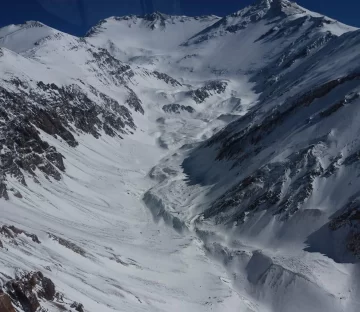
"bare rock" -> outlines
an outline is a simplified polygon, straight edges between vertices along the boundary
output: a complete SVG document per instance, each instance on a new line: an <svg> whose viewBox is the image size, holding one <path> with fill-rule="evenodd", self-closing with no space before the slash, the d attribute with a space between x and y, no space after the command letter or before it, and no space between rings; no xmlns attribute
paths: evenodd
<svg viewBox="0 0 360 312"><path fill-rule="evenodd" d="M86 251L82 248L73 243L72 242L62 238L50 233L48 233L49 237L54 240L58 242L61 245L75 252L76 253L81 255L85 257L86 255Z"/></svg>
<svg viewBox="0 0 360 312"><path fill-rule="evenodd" d="M13 226L8 226L4 225L1 229L0 227L0 234L2 234L6 237L9 238L14 239L15 244L16 243L15 239L18 235L23 234L28 237L32 239L32 241L37 243L39 244L41 243L37 236L37 235L30 233L27 232L12 225Z"/></svg>
<svg viewBox="0 0 360 312"><path fill-rule="evenodd" d="M16 236L20 234L23 234L28 237L32 239L32 241L39 244L41 243L36 234L29 233L16 227L12 225L7 228L10 229L15 235Z"/></svg>
<svg viewBox="0 0 360 312"><path fill-rule="evenodd" d="M32 291L34 286L34 281L33 276L26 276L23 280L15 281L7 284L8 291L17 302L22 306L23 310L31 312L35 312L40 306L39 302L35 293Z"/></svg>
<svg viewBox="0 0 360 312"><path fill-rule="evenodd" d="M35 312L41 307L40 304L39 297L49 301L53 301L55 297L56 292L54 283L50 279L46 277L40 272L31 272L29 273L21 273L17 275L16 279L10 280L6 283L4 288L7 293L15 305L22 308L25 312Z"/></svg>
<svg viewBox="0 0 360 312"><path fill-rule="evenodd" d="M23 198L22 194L18 191L15 191L13 194L14 196L21 199L22 198Z"/></svg>
<svg viewBox="0 0 360 312"><path fill-rule="evenodd" d="M189 113L194 113L195 111L195 109L190 106L187 106L174 103L175 104L169 104L165 105L162 107L163 111L167 113L171 113L180 114L181 111L185 111Z"/></svg>
<svg viewBox="0 0 360 312"><path fill-rule="evenodd" d="M75 302L73 304L72 302L71 308L75 308L74 309L79 312L84 312L84 307L81 303Z"/></svg>
<svg viewBox="0 0 360 312"><path fill-rule="evenodd" d="M213 80L215 81L209 81L202 87L195 90L189 91L187 94L198 104L202 103L208 98L212 95L217 94L225 93L228 83L224 81L219 81Z"/></svg>
<svg viewBox="0 0 360 312"><path fill-rule="evenodd" d="M45 299L53 301L52 300L54 299L56 291L55 290L55 286L54 284L49 278L43 277L42 282L43 291L43 295Z"/></svg>
<svg viewBox="0 0 360 312"><path fill-rule="evenodd" d="M2 293L1 295L0 293L0 311L3 312L16 312L11 302L11 301L10 297L6 294Z"/></svg>
<svg viewBox="0 0 360 312"><path fill-rule="evenodd" d="M6 226L4 224L0 229L0 233L5 236L5 237L14 239L15 237L14 233Z"/></svg>

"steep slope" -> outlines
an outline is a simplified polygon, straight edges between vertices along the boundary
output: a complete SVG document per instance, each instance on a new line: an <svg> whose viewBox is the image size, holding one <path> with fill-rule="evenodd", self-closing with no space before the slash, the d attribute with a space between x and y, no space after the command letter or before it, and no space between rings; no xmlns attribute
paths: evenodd
<svg viewBox="0 0 360 312"><path fill-rule="evenodd" d="M0 29L0 46L5 47L15 52L19 53L24 52L38 44L38 42L50 36L53 36L60 32L39 22L35 21L29 21L24 24L20 25L10 25L6 27Z"/></svg>
<svg viewBox="0 0 360 312"><path fill-rule="evenodd" d="M238 74L251 73L264 68L264 64L271 64L282 65L282 70L296 63L300 64L302 59L320 48L333 37L354 29L331 19L309 11L289 1L283 0L268 1L264 0L235 13L223 18L184 42L183 45L195 51L194 61L184 59L183 66L200 66L193 64L199 61L203 69L210 66L211 70L216 73Z"/></svg>
<svg viewBox="0 0 360 312"><path fill-rule="evenodd" d="M260 93L257 103L251 103L249 110L245 115L196 148L188 146L172 156L166 157L150 174L161 182L145 194L144 198L154 215L183 230L189 228L195 231L204 242L210 252L221 259L234 277L233 281L240 293L250 295L254 300L266 304L259 310L280 311L356 311L359 307L356 298L359 287L356 279L359 259L358 188L358 112L359 75L358 48L359 32L329 19L307 11L287 1L262 1L213 25L185 43L185 47L198 46L200 53L215 53L214 64L221 67L221 75L231 75L229 63L239 67L238 74L246 74L254 84L254 89ZM244 51L249 50L248 55L236 54L231 50L237 43L228 39L238 35ZM329 280L335 276L339 284L335 286ZM224 48L223 53L215 47Z"/></svg>
<svg viewBox="0 0 360 312"><path fill-rule="evenodd" d="M88 32L86 36L87 40L93 44L107 49L115 56L125 61L135 61L145 65L150 62L157 62L161 56L165 58L170 57L169 52L176 50L182 42L208 26L221 19L216 16L202 16L198 17L174 16L163 14L159 12L142 16L133 15L121 17L112 17L101 21Z"/></svg>
<svg viewBox="0 0 360 312"><path fill-rule="evenodd" d="M233 171L238 177L230 182L236 184L230 190L214 202L205 213L205 217L216 217L218 223L238 224L240 226L261 211L270 211L269 217L281 221L276 228L281 233L280 239L290 234L291 228L284 232L281 225L287 226L285 222L293 217L299 218L301 214L314 214L315 222L324 223L341 208L356 199L358 182L351 182L351 177L356 170L357 140L358 133L356 104L358 100L359 86L359 77L355 51L359 41L359 32L357 31L339 37L313 56L298 69L285 75L275 84L265 90L258 105L246 115L226 128L206 143L203 148L213 150L212 154L219 160L228 162ZM194 179L198 176L204 181L220 179L212 175L212 170L206 168L196 173ZM314 229L303 224L302 235L297 234L299 240L305 242L306 238ZM342 261L344 251L335 249L328 254L338 261ZM191 172L192 163L201 155L201 151L199 155L185 161L184 167ZM339 195L328 196L328 190L339 190ZM332 63L330 71L328 65L331 58L337 61ZM276 231L273 237L267 237L274 242L277 235ZM266 230L263 223L259 231ZM346 183L346 192L342 187Z"/></svg>
<svg viewBox="0 0 360 312"><path fill-rule="evenodd" d="M0 306L11 301L18 311L58 310L95 311L166 311L171 308L180 311L207 311L209 307L219 311L246 306L229 284L224 269L217 263L207 258L199 240L192 235L183 236L160 224L154 224L151 215L143 206L141 196L153 183L144 178L147 172L168 151L159 145L158 139L162 134L156 121L161 116L167 118L169 113L162 109L172 98L190 102L189 107L197 105L191 92L209 83L199 81L195 86L185 85L158 70L150 70L126 64L115 58L105 49L96 47L85 40L52 29L39 23L38 28L52 31L42 33L34 32L23 25L17 28L22 37L15 36L8 28L1 30L8 35L3 42L0 55L1 79L1 192L0 261L2 267L0 277L1 289ZM179 118L173 118L175 122L188 120L196 125L201 120L179 113ZM215 102L216 90L206 87L206 97ZM25 45L21 45L23 36L29 39ZM231 92L222 88L219 94ZM192 287L187 282L194 278Z"/></svg>
<svg viewBox="0 0 360 312"><path fill-rule="evenodd" d="M142 101L137 94L147 92L153 93L154 88L168 90L188 90L173 78L163 73L130 66L114 58L107 50L90 45L84 40L52 29L42 24L34 23L27 23L18 27L17 34L8 31L13 27L6 27L1 33L8 33L5 44L8 48L15 47L13 51L1 47L0 56L0 64L3 75L0 83L2 95L2 116L3 128L2 151L3 182L7 174L15 176L26 186L25 175L30 174L28 178L33 178L37 169L59 180L61 176L59 172L64 171L63 156L56 152L55 148L40 139L37 128L63 140L73 147L77 146L76 134L87 133L99 138L103 134L120 137L133 133L137 126L135 120L142 120L145 112ZM28 41L19 50L17 42L22 43L22 37L18 38L18 32L27 34ZM9 197L3 183L1 195L5 198ZM34 32L35 27L42 30Z"/></svg>
<svg viewBox="0 0 360 312"><path fill-rule="evenodd" d="M58 310L85 311L243 311L249 312L277 311L359 311L359 197L358 192L359 128L357 124L360 84L358 53L360 35L358 30L307 10L287 0L264 0L223 18L212 16L195 17L170 16L159 13L143 16L111 17L94 26L84 38L77 38L36 22L0 29L1 154L0 287L0 306L11 302L20 311Z"/></svg>

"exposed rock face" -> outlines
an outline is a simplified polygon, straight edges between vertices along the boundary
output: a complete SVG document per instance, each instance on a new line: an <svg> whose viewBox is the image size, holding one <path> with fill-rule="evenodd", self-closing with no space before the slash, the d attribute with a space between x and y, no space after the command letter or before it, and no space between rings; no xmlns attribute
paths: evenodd
<svg viewBox="0 0 360 312"><path fill-rule="evenodd" d="M55 307L60 311L66 311L74 306L66 298L64 301L64 295L56 291L56 287L52 280L46 277L40 272L24 272L20 270L16 270L15 278L13 279L10 277L3 274L0 277L0 281L3 286L0 290L0 311L9 312L22 311L26 312L47 311L43 306L45 302L51 303L51 305ZM82 304L78 303L76 307L83 308ZM85 311L81 310L75 309L78 311Z"/></svg>
<svg viewBox="0 0 360 312"><path fill-rule="evenodd" d="M214 80L216 81L211 81L207 82L204 86L198 89L191 91L188 92L188 95L198 104L203 103L206 99L210 97L211 95L224 93L228 84L227 82L223 81L218 81Z"/></svg>
<svg viewBox="0 0 360 312"><path fill-rule="evenodd" d="M86 253L84 249L71 242L67 240L50 233L48 233L49 237L54 240L58 242L61 245L67 248L80 255L85 257L86 255Z"/></svg>
<svg viewBox="0 0 360 312"><path fill-rule="evenodd" d="M40 292L40 295L44 297L47 300L53 300L55 296L56 292L54 283L48 278L44 277L42 279L42 284L43 292Z"/></svg>
<svg viewBox="0 0 360 312"><path fill-rule="evenodd" d="M127 100L126 99L126 103L136 111L142 113L140 114L144 114L144 110L142 106L142 102L138 97L135 92L128 87L127 88L129 91L129 96Z"/></svg>
<svg viewBox="0 0 360 312"><path fill-rule="evenodd" d="M306 16L304 16L297 19L286 21L275 26L266 33L259 37L255 42L260 41L265 44L268 42L279 39L284 36L295 34L306 24L313 25L308 30L285 48L283 52L258 73L256 73L251 80L257 83L256 89L260 92L268 85L275 84L291 66L304 60L309 56L314 54L327 44L331 40L336 38L336 36L329 32L316 33L312 34L313 30L320 26L322 23L326 24L330 22L325 18Z"/></svg>
<svg viewBox="0 0 360 312"><path fill-rule="evenodd" d="M123 63L117 59L112 56L106 49L100 49L97 51L89 50L92 54L93 60L88 61L87 64L88 65L94 64L100 68L104 74L103 79L109 79L113 83L118 86L125 84L128 80L134 76L134 73L129 65Z"/></svg>
<svg viewBox="0 0 360 312"><path fill-rule="evenodd" d="M39 244L41 243L37 236L37 235L30 233L27 232L14 226L10 226L4 225L1 227L0 228L0 236L3 236L4 238L4 242L6 238L6 240L10 240L12 242L16 245L17 243L16 238L20 235L22 234L30 238L35 243Z"/></svg>
<svg viewBox="0 0 360 312"><path fill-rule="evenodd" d="M11 302L10 298L7 294L1 293L0 294L0 311L5 312L16 312Z"/></svg>
<svg viewBox="0 0 360 312"><path fill-rule="evenodd" d="M75 302L71 305L71 309L72 308L79 312L84 312L84 307L81 303Z"/></svg>
<svg viewBox="0 0 360 312"><path fill-rule="evenodd" d="M322 47L328 45L336 49L334 36L328 33L322 33L317 36L302 37L295 45L304 45L304 50L289 49L289 54L285 55L253 76L258 88L263 88L259 103L250 109L248 113L227 126L190 155L182 164L190 183L208 184L219 182L222 191L204 212L199 221L205 219L206 224L214 222L248 234L252 225L258 232L263 231L255 225L259 218L263 218L258 224L273 221L280 228L285 227L294 222L308 218L313 222L322 225L330 221L321 232L307 233L311 239L304 237L304 241L309 241L309 251L319 251L340 262L352 262L350 254L360 259L360 231L357 209L357 189L352 186L358 182L359 174L355 177L360 159L359 147L357 139L353 140L343 119L350 120L349 128L358 130L353 113L357 116L355 106L359 98L359 87L360 75L356 68L318 80L309 73L321 59L320 55L325 53ZM215 166L230 168L232 182L226 181L217 172L213 174L210 166L204 166L204 170L199 173L193 170L196 162L202 163L207 151L212 155ZM349 193L337 195L351 199L344 209L335 205L337 198L332 203L324 199L327 189L342 189L346 182L349 186ZM267 79L267 74L278 70L283 74L274 83L264 84L261 78ZM323 250L319 249L320 242L315 238L327 234L332 243ZM305 23L328 23L327 20L304 16ZM287 62L296 63L308 58L312 61L304 61L305 67L286 65ZM328 251L336 245L347 246L340 252ZM317 209L317 205L327 207L332 213L327 216L327 210ZM266 40L276 34L270 33L258 40ZM296 84L302 82L307 88L297 88ZM344 175L355 176L348 181L344 180ZM312 78L318 83L307 83ZM294 72L301 77L295 79L291 75L296 76ZM348 133L346 138L342 135L342 131ZM333 217L333 211L339 211ZM303 138L298 133L305 133ZM278 28L274 32L282 30Z"/></svg>
<svg viewBox="0 0 360 312"><path fill-rule="evenodd" d="M43 278L43 274L39 272L37 273L29 273L19 277L15 280L10 281L6 283L5 287L6 291L10 296L17 306L21 306L24 311L35 312L40 306L40 305L36 291L38 284L42 289L41 282Z"/></svg>
<svg viewBox="0 0 360 312"><path fill-rule="evenodd" d="M346 82L354 80L360 77L358 73L354 73L344 77L331 81L308 91L302 94L299 94L287 100L285 104L275 108L259 120L254 121L255 114L249 114L231 124L208 141L208 145L216 144L216 142L223 142L218 154L218 159L238 159L237 164L240 164L245 158L249 158L253 154L257 154L267 146L261 144L271 133L280 127L283 123L300 110L306 109L315 100L329 94L332 90ZM237 125L236 124L245 125L241 130L236 133L229 132L230 129ZM319 117L325 117L330 114L330 110L319 112ZM335 111L341 108L338 104L330 109ZM232 136L227 139L223 139L228 136ZM305 118L304 123L308 122Z"/></svg>
<svg viewBox="0 0 360 312"><path fill-rule="evenodd" d="M350 250L356 257L360 259L360 199L355 199L347 204L341 211L339 215L334 218L329 224L329 228L333 231L337 231L342 230L347 232L347 235L345 243L348 250Z"/></svg>
<svg viewBox="0 0 360 312"><path fill-rule="evenodd" d="M216 223L235 224L240 226L252 217L255 212L270 210L273 215L279 215L280 220L284 221L290 218L302 207L313 194L314 186L319 179L332 177L342 167L346 167L358 162L360 158L358 152L353 153L344 158L341 154L335 157L326 165L320 155L329 148L329 138L325 136L316 140L309 145L288 156L284 162L272 161L255 170L251 175L245 176L236 184L214 202L204 213L204 218L214 218ZM220 143L217 153L217 160L232 160L234 170L245 169L253 157L260 155L265 149L271 149L271 145L276 142L280 142L285 134L279 131L284 123L296 118L299 125L307 126L319 123L358 99L358 94L352 92L346 95L343 100L338 101L324 109L317 109L312 106L315 101L326 96L335 89L348 82L360 79L357 72L325 83L310 90L287 99L285 103L276 107L263 115L254 113L250 113L231 124L208 141L206 146L211 147ZM359 254L358 247L359 231L356 220L354 209L349 209L330 223L331 230L337 230L345 224L352 224L347 241L348 249L355 254ZM278 132L274 137L273 132ZM302 120L296 116L301 116Z"/></svg>
<svg viewBox="0 0 360 312"><path fill-rule="evenodd" d="M313 191L313 183L315 179L321 175L324 171L320 161L316 155L316 150L320 148L325 143L321 142L310 146L297 153L289 156L285 162L275 162L267 165L259 169L236 185L215 201L209 209L205 211L204 216L206 218L214 217L217 223L235 223L239 226L246 221L250 214L264 210L272 209L274 215L279 214L284 221L298 211L301 206L311 195Z"/></svg>
<svg viewBox="0 0 360 312"><path fill-rule="evenodd" d="M175 79L166 74L158 72L159 71L153 71L152 73L157 79L162 80L168 84L169 84L175 87L176 86L182 86L182 84Z"/></svg>
<svg viewBox="0 0 360 312"><path fill-rule="evenodd" d="M46 84L39 81L35 90L29 84L15 79L11 83L17 88L17 92L12 92L0 87L1 100L0 118L2 135L0 142L2 149L1 157L2 179L0 185L0 195L6 199L10 198L6 186L6 175L11 175L17 178L22 184L26 185L26 180L23 172L30 173L35 179L36 170L40 170L45 176L60 180L61 174L66 169L63 161L63 157L56 149L40 137L39 129L56 138L60 138L72 147L76 147L78 144L73 134L76 131L90 134L97 138L101 136L101 129L109 136L122 135L128 133L128 129L136 129L131 113L128 108L93 88L91 90L99 99L100 105L89 98L87 94L77 85L59 87L54 84ZM143 113L141 102L129 87L129 94L128 104L137 111Z"/></svg>
<svg viewBox="0 0 360 312"><path fill-rule="evenodd" d="M26 180L30 178L37 182L40 173L49 179L60 180L66 169L64 158L49 141L42 136L42 131L49 135L66 143L70 146L75 148L79 145L75 137L79 134L89 134L97 138L104 134L113 137L117 136L121 138L125 135L132 134L136 127L133 117L134 112L144 114L143 102L131 87L137 84L135 74L131 66L122 62L116 58L106 49L89 44L85 39L72 37L49 28L49 35L35 42L26 62L32 59L40 60L43 50L56 54L53 47L59 47L63 57L73 56L77 52L84 57L84 61L74 65L92 79L85 82L80 78L71 76L64 78L64 83L54 83L52 79L42 81L29 75L25 77L18 75L8 75L2 81L0 88L0 129L1 133L0 142L0 198L9 199L13 196L22 198L19 191L9 192L6 181L8 176L14 177L26 186ZM160 80L172 87L182 86L177 80L164 73L137 68L137 74ZM29 27L48 28L41 24L31 23L20 27L21 31ZM121 96L113 95L111 89L115 89ZM7 57L11 58L15 56L7 51ZM5 52L0 49L0 53L3 57Z"/></svg>
<svg viewBox="0 0 360 312"><path fill-rule="evenodd" d="M194 113L195 111L195 109L190 106L188 106L177 104L167 104L162 107L163 111L167 113L171 113L180 114L181 111L185 111L189 113Z"/></svg>
<svg viewBox="0 0 360 312"><path fill-rule="evenodd" d="M41 243L37 236L37 235L26 232L20 229L15 227L16 226L9 226L9 228L15 235L24 234L26 236L31 238L33 242L39 244ZM3 226L3 229L7 227L5 226Z"/></svg>

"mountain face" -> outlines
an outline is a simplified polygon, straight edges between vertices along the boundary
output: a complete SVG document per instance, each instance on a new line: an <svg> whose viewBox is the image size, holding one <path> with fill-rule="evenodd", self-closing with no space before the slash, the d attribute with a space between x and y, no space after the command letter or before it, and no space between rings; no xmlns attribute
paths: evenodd
<svg viewBox="0 0 360 312"><path fill-rule="evenodd" d="M134 15L121 17L111 17L101 21L89 31L86 35L87 40L97 46L101 46L107 49L116 57L123 61L132 62L137 59L142 62L138 65L148 66L151 65L151 58L156 58L159 54L164 57L168 57L171 51L177 50L180 44L206 27L221 19L216 16L202 16L198 17L176 16L171 16L156 12L143 16L138 16Z"/></svg>
<svg viewBox="0 0 360 312"><path fill-rule="evenodd" d="M157 12L143 16L111 17L99 22L81 39L33 21L0 29L0 77L1 165L0 189L1 205L0 236L0 306L10 311L252 311L358 311L360 242L359 144L360 64L359 59L360 31L286 0L262 0L226 17L208 16L193 17L171 16Z"/></svg>

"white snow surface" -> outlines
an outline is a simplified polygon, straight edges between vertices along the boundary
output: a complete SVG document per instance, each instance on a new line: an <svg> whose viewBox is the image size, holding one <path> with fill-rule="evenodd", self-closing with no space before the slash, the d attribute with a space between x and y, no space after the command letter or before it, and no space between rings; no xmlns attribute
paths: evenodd
<svg viewBox="0 0 360 312"><path fill-rule="evenodd" d="M60 183L41 178L40 185L31 182L27 188L19 186L17 182L11 182L25 197L20 201L13 197L10 202L3 202L1 206L2 223L12 224L38 234L42 243L39 246L26 238L22 238L24 245L19 249L8 245L7 250L1 252L2 272L11 275L16 268L27 270L40 270L54 281L58 291L63 292L68 300L81 302L87 311L206 311L210 308L218 312L236 307L240 309L245 305L227 281L227 275L222 266L207 257L200 240L193 235L183 235L162 224L155 224L149 210L144 205L141 200L143 193L151 186L151 182L145 178L147 171L159 158L159 150L155 144L155 139L140 133L128 140L105 138L97 140L89 136L82 137L80 146L75 150L62 143L47 137L66 157L67 172ZM77 254L49 238L46 231L74 242L86 251L86 257ZM54 307L49 307L50 311L57 311Z"/></svg>
<svg viewBox="0 0 360 312"><path fill-rule="evenodd" d="M286 96L295 95L298 89L306 89L357 69L360 34L355 29L332 20L319 27L313 27L311 18L323 17L299 7L287 7L277 27L263 19L275 1L262 1L249 18L250 7L222 19L212 16L194 18L178 16L174 17L156 13L149 18L134 16L106 19L93 28L85 39L80 39L35 22L0 28L0 54L1 86L13 90L9 79L16 77L34 87L37 80L62 85L77 84L93 99L90 86L123 103L127 92L123 85L116 85L107 71L94 66L91 50L106 49L117 59L129 63L134 74L127 82L144 103L145 115L132 112L138 130L122 139L109 137L104 132L98 140L89 134L74 133L80 145L76 148L39 130L42 138L64 155L65 171L60 182L36 172L40 184L34 183L28 174L27 187L9 175L8 188L20 191L23 199L10 194L10 201L0 200L0 224L14 225L38 236L42 244L37 244L25 236L20 236L21 243L18 247L4 239L5 248L0 250L0 272L12 276L16 270L41 271L55 283L57 291L64 293L65 303L82 302L86 311L237 311L241 312L360 311L360 273L358 264L336 262L323 254L304 251L304 237L324 225L305 216L293 221L284 228L268 215L259 213L255 222L240 234L234 229L216 227L209 220L197 227L201 214L218 195L236 179L227 162L209 162L210 155L201 155L193 171L209 178L208 184L190 184L181 164L194 149L221 129L256 106L261 95L254 90L256 83L250 76L257 70L270 66L289 51L293 41L299 50L308 47L310 41L328 32L336 38L326 46L312 45L307 56L296 58L289 67L277 71L263 84L268 85L274 80L304 78ZM356 112L350 112L337 127L340 149L356 142L344 138L357 133ZM188 92L205 86L210 80L227 82L226 91L218 93L213 90L203 103L197 103ZM175 103L195 108L195 113L166 114L162 109L163 105ZM52 240L48 233L64 238L84 249L85 256L80 255ZM182 86L173 86L148 74L153 69L166 73L181 82ZM303 16L307 17L298 30L291 33L286 23ZM287 97L283 94L268 103L268 107L274 107ZM59 310L49 302L41 302L49 312ZM268 33L274 38L267 43L257 39ZM227 27L247 24L235 32L226 31ZM326 133L332 120L315 130ZM212 188L219 179L227 180L227 184ZM278 238L278 232L283 230L292 235ZM304 74L301 68L309 68L311 62L317 65ZM320 196L307 205L324 202ZM282 25L288 30L276 38ZM304 134L300 133L296 139L300 145ZM330 54L335 62L330 64L326 58ZM280 145L285 155L287 145ZM251 22L255 14L260 20ZM325 192L319 184L319 192Z"/></svg>

